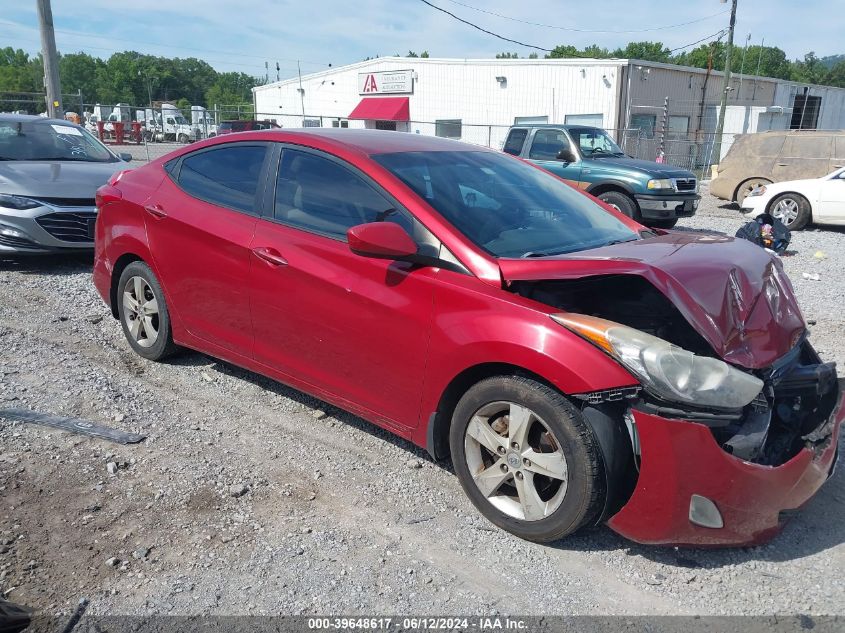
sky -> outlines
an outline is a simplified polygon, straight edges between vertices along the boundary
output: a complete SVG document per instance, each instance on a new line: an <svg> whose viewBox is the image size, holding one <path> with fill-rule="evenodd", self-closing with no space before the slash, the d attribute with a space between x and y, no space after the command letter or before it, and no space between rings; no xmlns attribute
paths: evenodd
<svg viewBox="0 0 845 633"><path fill-rule="evenodd" d="M535 49L502 41L458 21L418 0L163 0L51 0L58 48L62 54L83 51L104 58L117 51L134 50L147 54L204 59L219 71L239 71L260 77L265 74L265 61L270 63L270 79L275 81L277 61L282 79L296 75L298 60L303 74L360 61L368 57L428 51L432 57L489 58L502 51L515 52L524 58ZM730 5L714 0L519 0L428 0L435 5L495 33L546 49L565 43L581 47L595 43L611 49L624 46L628 41L657 40L674 50L700 40L708 41L728 24ZM749 33L753 44L764 43L782 48L792 60L812 51L821 56L845 53L843 0L739 0L735 42L743 46ZM4 9L0 17L0 46L13 46L34 54L41 50L35 0L3 0Z"/></svg>

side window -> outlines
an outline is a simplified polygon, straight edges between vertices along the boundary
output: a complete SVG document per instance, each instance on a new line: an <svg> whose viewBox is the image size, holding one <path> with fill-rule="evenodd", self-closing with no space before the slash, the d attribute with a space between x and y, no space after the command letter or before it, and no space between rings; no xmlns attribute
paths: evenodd
<svg viewBox="0 0 845 633"><path fill-rule="evenodd" d="M516 156L518 156L522 150L525 140L527 136L528 130L524 129L512 129L510 132L503 147L503 152Z"/></svg>
<svg viewBox="0 0 845 633"><path fill-rule="evenodd" d="M255 213L255 194L261 175L266 152L266 144L226 146L190 155L182 160L178 182L179 186L192 196L217 205L249 213Z"/></svg>
<svg viewBox="0 0 845 633"><path fill-rule="evenodd" d="M569 148L569 143L563 131L554 129L541 129L536 132L533 139L529 155L529 159L544 160L555 160L560 151Z"/></svg>
<svg viewBox="0 0 845 633"><path fill-rule="evenodd" d="M414 221L358 175L334 161L311 153L296 150L284 149L276 183L275 208L274 217L283 223L306 230L345 240L348 229L359 224L380 221L393 221L404 227L412 235L416 234Z"/></svg>

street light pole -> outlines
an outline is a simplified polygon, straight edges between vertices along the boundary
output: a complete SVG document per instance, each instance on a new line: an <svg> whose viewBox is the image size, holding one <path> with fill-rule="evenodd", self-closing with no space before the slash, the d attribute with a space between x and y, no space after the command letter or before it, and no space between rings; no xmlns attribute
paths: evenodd
<svg viewBox="0 0 845 633"><path fill-rule="evenodd" d="M731 57L733 45L737 6L737 0L731 0L732 4L728 37L726 52L725 65L720 107L714 142L713 153L713 161L718 164L721 160L721 148L723 137L724 122L731 75ZM727 0L721 0L723 4Z"/></svg>
<svg viewBox="0 0 845 633"><path fill-rule="evenodd" d="M52 13L50 0L37 0L37 5L44 72L44 84L46 95L47 114L51 118L64 118L59 71L59 61L56 47Z"/></svg>

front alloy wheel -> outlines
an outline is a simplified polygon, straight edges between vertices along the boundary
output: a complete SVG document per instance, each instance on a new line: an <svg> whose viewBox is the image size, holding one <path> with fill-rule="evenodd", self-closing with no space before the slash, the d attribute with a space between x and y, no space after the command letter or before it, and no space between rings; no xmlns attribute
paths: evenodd
<svg viewBox="0 0 845 633"><path fill-rule="evenodd" d="M598 445L591 429L580 414L558 390L531 378L520 376L496 376L481 381L470 388L459 401L454 411L450 433L450 446L453 464L464 491L482 514L499 527L527 540L546 542L562 538L596 519L604 505L606 482Z"/></svg>

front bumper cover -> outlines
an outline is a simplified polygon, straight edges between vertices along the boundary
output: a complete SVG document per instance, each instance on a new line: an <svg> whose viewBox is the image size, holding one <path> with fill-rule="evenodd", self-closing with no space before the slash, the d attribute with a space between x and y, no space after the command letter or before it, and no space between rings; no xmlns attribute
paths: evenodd
<svg viewBox="0 0 845 633"><path fill-rule="evenodd" d="M845 415L845 401L841 395L830 417L816 429L812 447L806 447L784 464L774 467L750 463L730 455L720 448L707 425L683 420L672 420L634 409L633 414L639 436L641 455L641 468L635 490L625 506L608 521L608 525L616 532L638 543L690 546L744 546L762 543L777 534L784 524L781 513L799 508L811 498L831 475L838 455L838 437ZM723 528L706 528L691 523L689 519L691 495L704 496L715 504L724 521Z"/></svg>
<svg viewBox="0 0 845 633"><path fill-rule="evenodd" d="M97 210L95 206L75 206L61 207L47 204L23 210L0 208L0 254L33 254L56 253L89 250L93 248L93 226L83 225L87 218L96 219ZM62 235L68 235L74 240L61 239ZM48 216L53 220L48 223L43 219ZM83 235L80 231L88 231L88 235ZM50 227L53 232L48 231L45 227ZM68 219L63 221L62 215Z"/></svg>
<svg viewBox="0 0 845 633"><path fill-rule="evenodd" d="M682 217L694 216L700 200L700 195L675 195L663 196L647 194L636 194L635 197L639 206L641 216L645 219L672 219Z"/></svg>

